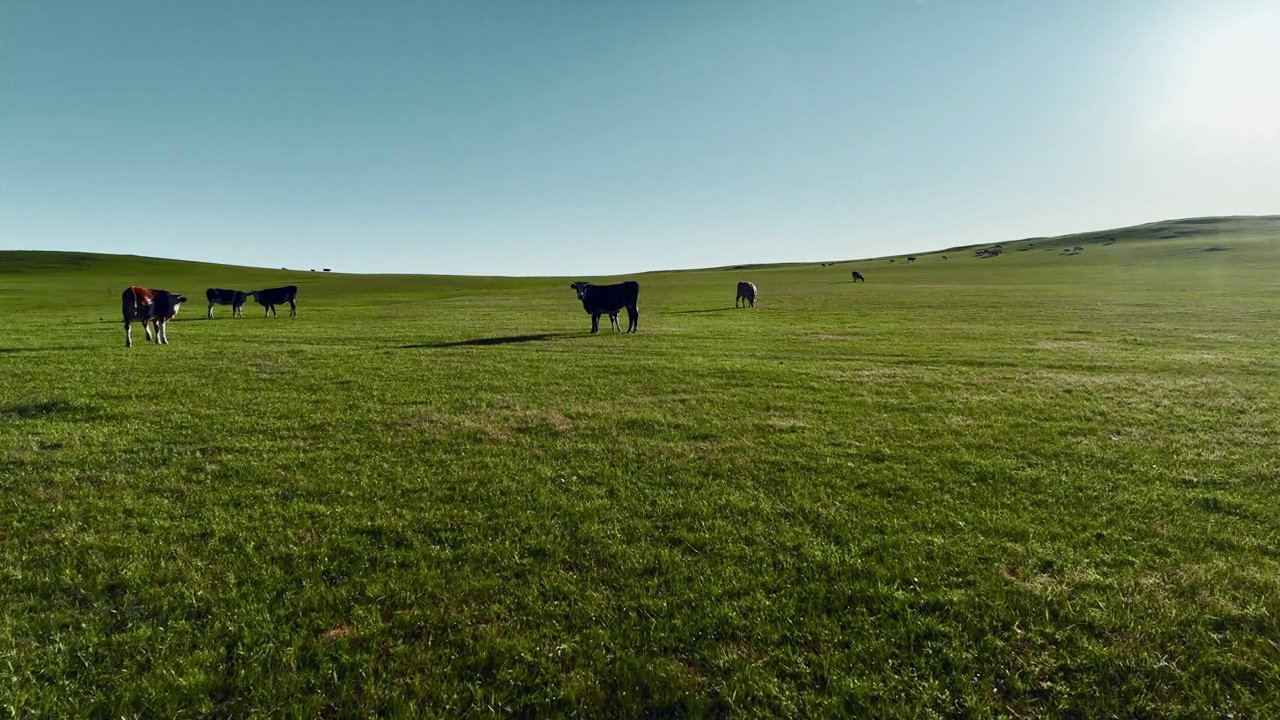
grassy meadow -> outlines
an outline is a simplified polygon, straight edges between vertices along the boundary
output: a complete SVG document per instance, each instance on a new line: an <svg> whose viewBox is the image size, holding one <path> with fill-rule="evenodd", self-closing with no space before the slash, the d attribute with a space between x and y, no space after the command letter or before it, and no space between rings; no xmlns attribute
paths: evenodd
<svg viewBox="0 0 1280 720"><path fill-rule="evenodd" d="M1104 234L1006 243L1003 256L982 259L965 248L919 257L640 274L640 333L594 335L567 278L490 278L304 273L72 253L0 252L0 717L722 716L741 717L1278 717L1280 700L1280 218L1168 222ZM167 288L192 298L169 328L170 346L124 345L118 295L130 284ZM299 317L265 318L257 304L205 320L205 287L253 288L298 284ZM733 308L737 280L758 284L759 308Z"/></svg>

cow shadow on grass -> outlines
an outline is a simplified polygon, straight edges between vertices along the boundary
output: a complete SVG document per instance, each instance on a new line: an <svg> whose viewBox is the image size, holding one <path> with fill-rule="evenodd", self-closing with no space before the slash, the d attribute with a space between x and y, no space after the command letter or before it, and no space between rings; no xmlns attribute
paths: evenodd
<svg viewBox="0 0 1280 720"><path fill-rule="evenodd" d="M460 347L479 347L520 343L559 340L585 336L581 333L544 333L514 336L478 338L474 339L448 342L418 344L399 346L399 349L438 349Z"/></svg>
<svg viewBox="0 0 1280 720"><path fill-rule="evenodd" d="M48 353L70 351L93 350L99 346L87 345L77 345L75 346L35 347L23 348L14 347L8 348L0 348L0 355L8 354L27 353Z"/></svg>

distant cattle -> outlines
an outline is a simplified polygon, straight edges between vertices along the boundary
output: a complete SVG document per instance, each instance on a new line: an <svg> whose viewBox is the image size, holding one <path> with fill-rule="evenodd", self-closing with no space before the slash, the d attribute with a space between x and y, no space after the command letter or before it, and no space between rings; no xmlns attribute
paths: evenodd
<svg viewBox="0 0 1280 720"><path fill-rule="evenodd" d="M896 261L896 259L890 259L889 262L891 263L895 263Z"/></svg>
<svg viewBox="0 0 1280 720"><path fill-rule="evenodd" d="M907 257L908 264L909 263L913 262L918 258L914 257Z"/></svg>
<svg viewBox="0 0 1280 720"><path fill-rule="evenodd" d="M628 333L638 332L638 298L639 284L633 280L622 283L610 285L595 285L585 282L574 282L570 287L576 291L578 299L582 302L585 311L592 316L592 334L598 333L599 319L602 314L608 314L614 331L621 331L617 318L619 313L624 307L627 311L629 319Z"/></svg>
<svg viewBox="0 0 1280 720"><path fill-rule="evenodd" d="M207 319L213 319L213 309L215 305L232 305L233 317L243 317L243 306L247 301L247 296L245 292L225 289L209 288L206 292L207 304Z"/></svg>
<svg viewBox="0 0 1280 720"><path fill-rule="evenodd" d="M750 307L755 307L757 298L757 288L753 283L745 281L741 281L737 283L735 307L749 303Z"/></svg>
<svg viewBox="0 0 1280 720"><path fill-rule="evenodd" d="M852 282L865 282L863 275L856 271L851 272Z"/></svg>
<svg viewBox="0 0 1280 720"><path fill-rule="evenodd" d="M331 270L330 268L324 268L322 271L327 273L332 271Z"/></svg>
<svg viewBox="0 0 1280 720"><path fill-rule="evenodd" d="M126 347L131 347L131 321L140 320L148 341L152 340L151 324L155 327L154 339L157 344L167 344L167 322L177 314L180 305L188 300L185 296L164 290L131 286L122 293L122 310L126 339Z"/></svg>
<svg viewBox="0 0 1280 720"><path fill-rule="evenodd" d="M941 256L941 258L940 259L945 261L946 259L947 261L947 256Z"/></svg>
<svg viewBox="0 0 1280 720"><path fill-rule="evenodd" d="M1073 247L1073 252L1083 252L1084 248L1080 246L1077 246Z"/></svg>
<svg viewBox="0 0 1280 720"><path fill-rule="evenodd" d="M286 304L290 305L290 316L297 316L296 301L298 289L295 285L283 287L252 291L246 294L253 297L257 303L264 307L264 318L269 314L277 317L276 306Z"/></svg>

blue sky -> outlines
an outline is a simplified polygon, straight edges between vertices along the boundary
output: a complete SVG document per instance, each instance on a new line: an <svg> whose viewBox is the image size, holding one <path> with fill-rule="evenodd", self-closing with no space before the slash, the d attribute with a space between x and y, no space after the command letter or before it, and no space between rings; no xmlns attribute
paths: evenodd
<svg viewBox="0 0 1280 720"><path fill-rule="evenodd" d="M0 247L129 253L252 265L354 271L577 276L755 262L843 259L1118 226L1175 217L1280 213L1280 3L1257 0L1080 0L1048 2L928 0L567 2L563 0L447 2L0 0Z"/></svg>

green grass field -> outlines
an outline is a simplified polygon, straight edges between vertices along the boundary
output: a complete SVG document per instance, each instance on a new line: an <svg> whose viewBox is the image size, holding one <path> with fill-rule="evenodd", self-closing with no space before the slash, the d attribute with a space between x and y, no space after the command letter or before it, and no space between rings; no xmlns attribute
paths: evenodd
<svg viewBox="0 0 1280 720"><path fill-rule="evenodd" d="M1005 255L984 260L963 249L899 259L641 274L640 333L595 335L565 278L516 279L295 273L116 256L0 252L0 711L16 717L441 716L1280 717L1280 218L1170 222L1110 233L1119 241L1103 247L1093 235L1004 243ZM192 299L169 329L171 345L124 348L118 295L130 283L184 292ZM300 285L299 317L203 316L205 287L254 288L289 283ZM760 286L759 308L733 309L734 284L746 278Z"/></svg>

